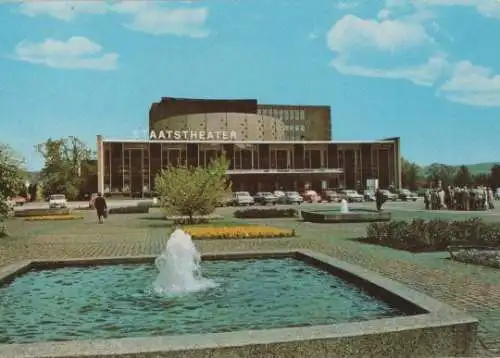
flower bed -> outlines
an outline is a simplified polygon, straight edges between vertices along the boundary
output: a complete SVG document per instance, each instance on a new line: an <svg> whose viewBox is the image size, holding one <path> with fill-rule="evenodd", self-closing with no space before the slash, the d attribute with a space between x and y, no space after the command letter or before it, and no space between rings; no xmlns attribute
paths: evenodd
<svg viewBox="0 0 500 358"><path fill-rule="evenodd" d="M500 268L500 248L489 247L475 246L461 246L449 246L448 249L451 259L457 261L472 264L487 266L495 268Z"/></svg>
<svg viewBox="0 0 500 358"><path fill-rule="evenodd" d="M234 217L239 218L244 218L248 219L257 218L293 218L298 216L298 211L295 209L276 209L254 209L238 210L234 212Z"/></svg>
<svg viewBox="0 0 500 358"><path fill-rule="evenodd" d="M28 221L61 221L74 220L83 219L83 216L76 215L72 215L68 214L69 215L50 215L40 216L26 217L25 220Z"/></svg>
<svg viewBox="0 0 500 358"><path fill-rule="evenodd" d="M277 228L268 226L223 226L219 227L213 226L184 226L182 229L194 239L234 239L257 238L270 238L291 237L295 236L295 230Z"/></svg>
<svg viewBox="0 0 500 358"><path fill-rule="evenodd" d="M404 221L393 221L386 223L373 223L368 226L366 237L361 240L370 243L413 252L421 252L444 251L451 245L471 245L493 247L500 247L500 224L496 223L487 223L478 218L461 221L455 221L435 220L425 221L421 219L417 219L410 222Z"/></svg>
<svg viewBox="0 0 500 358"><path fill-rule="evenodd" d="M111 214L144 214L149 212L149 206L145 205L138 205L134 206L130 206L113 208L108 209L108 213Z"/></svg>
<svg viewBox="0 0 500 358"><path fill-rule="evenodd" d="M64 209L27 209L23 210L15 211L14 216L17 217L25 217L23 218L31 217L52 216L69 215L70 213L70 209L66 208L62 208Z"/></svg>

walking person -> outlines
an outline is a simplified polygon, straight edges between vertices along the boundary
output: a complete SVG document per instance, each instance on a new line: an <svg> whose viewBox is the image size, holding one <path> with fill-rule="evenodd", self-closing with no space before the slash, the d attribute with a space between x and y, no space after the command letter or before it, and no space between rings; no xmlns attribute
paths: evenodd
<svg viewBox="0 0 500 358"><path fill-rule="evenodd" d="M98 193L96 198L94 200L94 206L96 210L99 222L101 224L103 223L103 219L108 216L107 215L107 205L106 201L102 195L101 193Z"/></svg>
<svg viewBox="0 0 500 358"><path fill-rule="evenodd" d="M375 194L376 204L377 211L381 211L382 210L382 206L385 201L385 197L381 190L378 187Z"/></svg>

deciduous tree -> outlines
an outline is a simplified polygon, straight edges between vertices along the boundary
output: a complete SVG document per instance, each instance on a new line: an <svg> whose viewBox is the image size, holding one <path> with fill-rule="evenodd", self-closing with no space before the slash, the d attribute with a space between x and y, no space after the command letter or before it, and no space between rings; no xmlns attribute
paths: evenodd
<svg viewBox="0 0 500 358"><path fill-rule="evenodd" d="M23 185L24 172L22 160L15 154L9 146L0 144L0 221L3 222L7 216L10 209L7 199L17 194L21 189ZM0 222L0 236L5 235L5 226Z"/></svg>
<svg viewBox="0 0 500 358"><path fill-rule="evenodd" d="M230 191L230 183L227 179L226 172L228 168L229 164L225 156L221 156L209 164L207 168L197 167L186 167L188 166L175 167L171 166L161 171L155 179L155 187L159 197L161 205L168 215L188 216L188 222L192 224L196 215L210 215L221 201Z"/></svg>
<svg viewBox="0 0 500 358"><path fill-rule="evenodd" d="M495 188L500 188L500 165L498 164L494 164L496 165L493 165L490 171L491 180L491 184L490 185Z"/></svg>
<svg viewBox="0 0 500 358"><path fill-rule="evenodd" d="M417 189L419 184L423 178L423 171L421 167L414 162L409 161L404 158L401 158L402 178L402 183L403 187L413 190Z"/></svg>
<svg viewBox="0 0 500 358"><path fill-rule="evenodd" d="M454 179L456 171L455 167L443 164L437 163L433 163L426 168L426 179L429 184L434 185L439 181L441 181L443 187L453 184Z"/></svg>
<svg viewBox="0 0 500 358"><path fill-rule="evenodd" d="M61 194L65 194L71 201L78 197L81 187L85 180L81 173L90 171L85 167L91 165L90 160L94 158L94 154L92 150L88 148L86 144L74 136L60 139L48 139L47 141L36 146L37 151L44 157L45 164L40 174L41 179L43 182L44 194L45 196L56 193Z"/></svg>
<svg viewBox="0 0 500 358"><path fill-rule="evenodd" d="M465 165L461 165L456 172L454 179L454 185L461 187L467 186L471 186L473 183L473 178L469 171L469 170Z"/></svg>

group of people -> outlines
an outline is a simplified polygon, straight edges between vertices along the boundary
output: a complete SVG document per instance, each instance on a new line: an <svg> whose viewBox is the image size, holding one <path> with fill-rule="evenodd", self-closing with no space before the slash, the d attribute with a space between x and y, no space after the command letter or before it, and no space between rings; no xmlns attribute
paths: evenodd
<svg viewBox="0 0 500 358"><path fill-rule="evenodd" d="M468 211L489 210L494 209L494 194L492 189L487 187L482 186L471 188L466 186L462 187L457 187L449 186L445 189L440 187L428 189L425 194L424 201L426 210L439 210L443 209Z"/></svg>

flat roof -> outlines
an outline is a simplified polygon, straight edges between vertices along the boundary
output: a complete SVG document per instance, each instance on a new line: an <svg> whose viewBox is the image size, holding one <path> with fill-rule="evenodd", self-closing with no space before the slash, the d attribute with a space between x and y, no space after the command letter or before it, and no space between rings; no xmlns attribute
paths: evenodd
<svg viewBox="0 0 500 358"><path fill-rule="evenodd" d="M239 140L166 140L158 139L154 140L144 139L104 139L103 137L102 142L117 143L191 143L214 144L304 144L302 145L311 144L366 144L389 143L394 143L394 140L382 140L340 141L309 141L305 140L299 141L290 140L286 141L261 141Z"/></svg>

